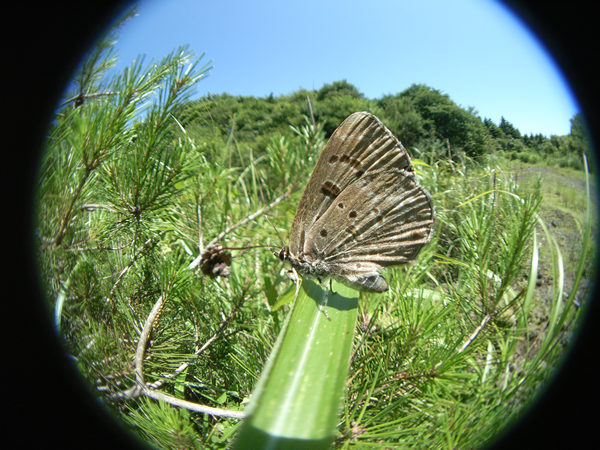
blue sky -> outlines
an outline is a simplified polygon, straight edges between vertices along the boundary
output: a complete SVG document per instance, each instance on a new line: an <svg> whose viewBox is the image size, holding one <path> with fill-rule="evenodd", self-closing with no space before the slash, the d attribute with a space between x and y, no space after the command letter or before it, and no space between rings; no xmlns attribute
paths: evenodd
<svg viewBox="0 0 600 450"><path fill-rule="evenodd" d="M439 90L463 107L473 107L482 118L488 117L498 124L502 115L524 134L569 134L570 119L579 109L560 70L542 45L509 10L497 1L489 0L278 0L146 0L139 3L137 15L123 26L117 47L120 57L119 69L128 64L139 55L145 55L146 60L158 60L180 45L187 44L197 55L205 53L204 61L213 63L211 74L197 85L196 96L224 93L259 96L289 94L301 88L318 89L327 83L344 79L353 84L369 99L397 93L416 83L425 84Z"/></svg>

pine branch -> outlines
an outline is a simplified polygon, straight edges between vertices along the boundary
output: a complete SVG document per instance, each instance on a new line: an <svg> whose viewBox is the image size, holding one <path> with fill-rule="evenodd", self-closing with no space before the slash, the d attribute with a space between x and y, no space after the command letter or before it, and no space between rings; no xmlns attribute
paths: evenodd
<svg viewBox="0 0 600 450"><path fill-rule="evenodd" d="M243 419L245 415L244 411L229 410L211 407L177 398L156 390L159 387L168 379L173 378L184 370L189 366L189 362L181 364L172 374L166 376L162 379L150 384L146 384L143 369L143 363L148 342L152 330L165 303L164 296L160 296L147 317L136 348L136 352L134 360L135 372L135 385L125 391L113 395L108 398L111 400L130 400L143 395L156 400L161 400L178 407L182 407L190 410L215 416ZM200 347L194 352L194 358L204 351L222 332L226 328L238 309L243 303L245 297L242 296L240 301L236 304L228 316L223 322L217 331Z"/></svg>
<svg viewBox="0 0 600 450"><path fill-rule="evenodd" d="M107 300L108 301L114 298L114 294L118 286L125 275L131 268L140 256L143 255L145 249L159 237L157 235L150 238L145 242L140 250L136 252L134 256L128 264L123 268L119 274L108 295Z"/></svg>

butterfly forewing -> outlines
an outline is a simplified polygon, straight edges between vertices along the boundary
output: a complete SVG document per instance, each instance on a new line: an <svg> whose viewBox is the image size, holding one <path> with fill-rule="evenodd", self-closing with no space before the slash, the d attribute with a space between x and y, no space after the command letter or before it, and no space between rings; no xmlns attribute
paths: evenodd
<svg viewBox="0 0 600 450"><path fill-rule="evenodd" d="M410 177L398 173L399 178L404 177L403 181L394 186L384 184L378 187L375 181L364 186L356 185L348 186L333 204L311 228L307 235L307 253L319 255L323 260L335 265L354 260L370 261L385 266L405 263L415 257L422 246L430 241L433 218L433 210L429 195Z"/></svg>
<svg viewBox="0 0 600 450"><path fill-rule="evenodd" d="M295 254L302 251L306 238L305 233L325 212L340 193L348 186L363 176L369 171L389 167L398 167L413 171L409 156L398 141L381 123L375 116L365 112L358 112L349 116L333 133L323 151L310 178L298 207L290 233L290 251Z"/></svg>
<svg viewBox="0 0 600 450"><path fill-rule="evenodd" d="M403 146L375 116L365 112L359 112L351 115L336 129L324 149L310 178L299 205L290 233L289 253L283 252L279 257L289 260L299 272L315 276L330 275L358 289L379 292L387 291L387 284L379 272L385 266L403 264L415 258L421 248L431 240L434 210L430 195L418 184L410 158Z"/></svg>

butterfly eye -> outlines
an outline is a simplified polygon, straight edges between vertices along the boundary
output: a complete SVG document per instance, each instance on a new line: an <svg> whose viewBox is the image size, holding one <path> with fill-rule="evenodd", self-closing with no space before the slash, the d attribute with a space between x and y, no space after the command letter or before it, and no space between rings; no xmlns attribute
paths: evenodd
<svg viewBox="0 0 600 450"><path fill-rule="evenodd" d="M356 218L357 216L357 212L353 210L347 215L351 218Z"/></svg>
<svg viewBox="0 0 600 450"><path fill-rule="evenodd" d="M323 229L320 231L320 235L323 237L326 237L328 234L327 230Z"/></svg>

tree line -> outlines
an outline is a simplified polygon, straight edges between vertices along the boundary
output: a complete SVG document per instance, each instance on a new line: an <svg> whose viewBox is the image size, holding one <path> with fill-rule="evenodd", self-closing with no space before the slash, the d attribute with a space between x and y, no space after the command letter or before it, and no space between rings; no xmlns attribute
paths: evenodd
<svg viewBox="0 0 600 450"><path fill-rule="evenodd" d="M481 118L473 108L464 108L458 105L447 95L438 90L422 84L415 84L395 95L387 95L377 99L368 99L354 86L346 81L336 81L317 90L301 89L289 95L269 96L262 98L224 94L205 96L182 105L178 116L184 126L202 139L215 138L234 141L238 144L250 144L258 151L264 150L275 134L290 135L290 126L300 127L304 122L304 117L312 114L316 122L322 123L326 136L330 135L346 116L356 111L367 110L375 113L408 149L416 149L433 157L455 157L461 153L475 159L487 154L495 153L512 160L583 169L581 153L590 153L584 121L581 113L575 114L571 120L570 134L564 136L535 134L524 135L503 116L498 125L488 118Z"/></svg>

